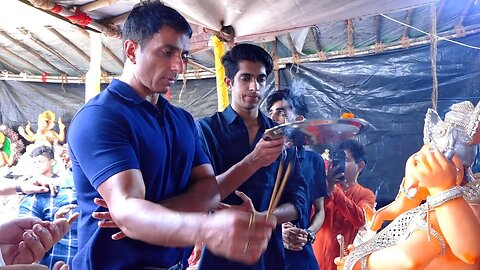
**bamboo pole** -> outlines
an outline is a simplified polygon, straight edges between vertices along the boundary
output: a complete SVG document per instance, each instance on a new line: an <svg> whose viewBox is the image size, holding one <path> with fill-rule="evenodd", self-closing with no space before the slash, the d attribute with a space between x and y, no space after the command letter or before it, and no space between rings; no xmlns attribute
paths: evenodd
<svg viewBox="0 0 480 270"><path fill-rule="evenodd" d="M463 22L469 12L471 7L473 4L475 0L469 0L465 5L463 10L459 18L458 19L456 24L454 28L458 35L465 35L465 29L463 25Z"/></svg>
<svg viewBox="0 0 480 270"><path fill-rule="evenodd" d="M311 27L311 29L315 42L317 52L318 58L319 56L320 61L324 61L328 59L327 58L323 49L323 47L321 44L321 33L319 28L315 25L316 26Z"/></svg>
<svg viewBox="0 0 480 270"><path fill-rule="evenodd" d="M71 48L80 56L85 59L88 63L90 62L90 58L84 51L79 48L72 42L52 27L46 27L47 31L48 30L54 35ZM101 72L105 74L105 73L109 73L102 67L101 68Z"/></svg>
<svg viewBox="0 0 480 270"><path fill-rule="evenodd" d="M10 67L12 69L19 73L23 72L13 64L1 57L0 58L0 62L1 62L6 65Z"/></svg>
<svg viewBox="0 0 480 270"><path fill-rule="evenodd" d="M4 52L4 53L12 56L12 57L17 59L38 72L41 74L45 73L45 71L44 71L31 63L31 62L27 60L13 52L8 49L4 48L4 46L0 46L0 51Z"/></svg>
<svg viewBox="0 0 480 270"><path fill-rule="evenodd" d="M0 71L0 80L11 81L39 82L42 82L42 75L17 74L6 73ZM64 83L68 80L68 83L85 83L85 77L73 76L50 75L46 76L46 80L50 83ZM207 72L202 72L196 73L193 71L186 73L186 80L199 79L210 79L215 77L211 73ZM119 77L113 76L101 76L101 83L109 83L113 79ZM179 78L178 80L183 80L183 78ZM0 50L2 49L0 46Z"/></svg>
<svg viewBox="0 0 480 270"><path fill-rule="evenodd" d="M32 49L24 44L13 38L9 35L3 31L0 31L0 35L4 37L16 45L22 48L28 52L36 58L36 59L45 64L60 74L65 74L68 72L63 71L50 63L50 62L45 59L40 55Z"/></svg>
<svg viewBox="0 0 480 270"><path fill-rule="evenodd" d="M211 74L216 74L215 69L212 69L198 63L191 59L189 59L188 62L188 64L192 64L191 65L199 68L208 72L213 73Z"/></svg>
<svg viewBox="0 0 480 270"><path fill-rule="evenodd" d="M354 42L354 30L353 19L347 19L345 22L347 38L347 42L346 53L349 55L353 55L355 51Z"/></svg>
<svg viewBox="0 0 480 270"><path fill-rule="evenodd" d="M82 75L86 73L82 71L73 64L62 55L52 48L42 41L35 35L31 32L27 31L22 28L17 29L23 34L28 37L35 43L46 50L53 54L63 62L69 66L74 70L80 75Z"/></svg>
<svg viewBox="0 0 480 270"><path fill-rule="evenodd" d="M117 0L98 0L76 7L83 12L87 12L102 8L103 7L105 7L115 3L119 1Z"/></svg>
<svg viewBox="0 0 480 270"><path fill-rule="evenodd" d="M124 13L120 15L116 16L106 19L103 20L102 23L108 25L123 25L123 24L126 20L128 17L130 13L130 11L125 13Z"/></svg>
<svg viewBox="0 0 480 270"><path fill-rule="evenodd" d="M275 36L275 40L273 42L273 51L274 73L274 77L275 91L278 91L280 86L279 67L279 62L278 49L277 44L278 46L278 41L276 37Z"/></svg>
<svg viewBox="0 0 480 270"><path fill-rule="evenodd" d="M410 25L411 21L412 13L413 15L413 11L414 10L410 9L406 11L406 14L404 22L405 24ZM409 27L405 26L404 27L402 38L403 37L409 38Z"/></svg>
<svg viewBox="0 0 480 270"><path fill-rule="evenodd" d="M111 57L115 63L119 65L122 69L124 65L123 61L120 60L106 45L102 43L103 48L109 57ZM83 29L79 29L79 32L84 35L87 39L90 39L88 32Z"/></svg>
<svg viewBox="0 0 480 270"><path fill-rule="evenodd" d="M355 49L354 55L348 55L343 51L338 51L330 52L326 53L328 59L338 59L347 58L353 56L363 56L373 54L375 54L374 45L368 47ZM430 43L430 36L424 36L417 38L410 38L409 41L410 45L413 46L428 44ZM395 50L403 48L401 41L396 41L385 45L385 51ZM448 39L452 39L462 37L454 31L447 31L440 34L439 37ZM318 57L318 55L313 55L313 54L299 59L301 63L310 62L314 62L321 61ZM480 33L480 25L476 25L469 28L465 31L466 35ZM295 63L292 61L292 57L288 57L279 59L280 68L284 68L286 64Z"/></svg>
<svg viewBox="0 0 480 270"><path fill-rule="evenodd" d="M106 35L111 37L120 38L121 34L118 28L114 26L110 25L104 25L94 20L84 12L79 10L75 11L75 12L60 5L59 5L52 1L36 0L27 0L35 7L44 10L48 11L50 13L54 13L66 18L72 23L82 26L85 26L102 33ZM70 21L69 17L74 17L80 15L77 13L84 13L85 16L88 17L89 21L86 25L84 25L81 23L73 21ZM51 11L55 9L55 12Z"/></svg>

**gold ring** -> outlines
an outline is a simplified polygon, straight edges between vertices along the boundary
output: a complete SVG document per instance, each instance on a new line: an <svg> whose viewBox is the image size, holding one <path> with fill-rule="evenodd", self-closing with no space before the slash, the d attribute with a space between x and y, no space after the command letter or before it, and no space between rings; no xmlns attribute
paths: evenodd
<svg viewBox="0 0 480 270"><path fill-rule="evenodd" d="M248 249L250 244L249 240L248 239L244 247L243 252L246 253L247 249Z"/></svg>

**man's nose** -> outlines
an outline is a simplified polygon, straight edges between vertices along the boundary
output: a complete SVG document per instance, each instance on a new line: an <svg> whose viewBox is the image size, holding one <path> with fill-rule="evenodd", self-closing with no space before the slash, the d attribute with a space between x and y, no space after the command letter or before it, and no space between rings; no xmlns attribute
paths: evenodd
<svg viewBox="0 0 480 270"><path fill-rule="evenodd" d="M182 56L183 55L179 55L179 56L174 57L172 65L172 71L176 72L177 73L182 73L184 69L184 62Z"/></svg>
<svg viewBox="0 0 480 270"><path fill-rule="evenodd" d="M249 89L249 90L253 92L257 92L260 86L260 85L255 78L252 78L250 82Z"/></svg>

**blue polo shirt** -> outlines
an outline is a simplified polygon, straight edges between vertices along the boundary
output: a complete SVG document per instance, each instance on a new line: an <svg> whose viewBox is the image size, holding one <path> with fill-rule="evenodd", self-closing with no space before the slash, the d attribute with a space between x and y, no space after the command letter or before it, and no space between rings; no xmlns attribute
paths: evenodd
<svg viewBox="0 0 480 270"><path fill-rule="evenodd" d="M224 111L198 121L199 134L206 153L213 165L216 175L221 174L240 161L252 151L261 138L265 130L274 126L274 122L259 111L261 125L255 138L254 143L250 146L248 130L243 121L229 105ZM208 250L203 250L199 268L203 270L216 269L227 269L231 270L240 269L271 270L269 269L281 270L285 268L284 257L284 250L281 235L281 224L274 231L266 251L262 256L258 263L250 266L230 261L222 257L215 256ZM260 169L241 185L238 189L250 197L257 211L266 211L271 197L279 164L278 160L271 165ZM282 196L280 203L290 202L296 207L301 218L302 214L306 212L306 184L301 174L301 169L297 160L293 171ZM242 203L241 199L232 193L223 202L234 205L238 205Z"/></svg>
<svg viewBox="0 0 480 270"><path fill-rule="evenodd" d="M79 249L73 263L73 269L83 270L94 269L141 269L146 266L157 267L169 267L182 260L189 255L191 248L170 248L152 245L128 238L117 241L111 240L111 235L119 229L102 229L97 226L97 221L90 216L95 211L107 211L95 205L93 199L100 196L97 187L110 177L120 172L131 169L139 169L142 173L146 189L146 201L159 202L185 192L189 184L189 179L192 168L209 162L202 149L193 118L185 111L172 105L161 96L156 106L138 96L130 86L118 80L113 80L107 88L82 107L73 118L69 128L68 139L73 168L74 179L81 214L78 225Z"/></svg>
<svg viewBox="0 0 480 270"><path fill-rule="evenodd" d="M297 154L302 170L302 172L308 187L307 198L308 205L312 206L315 199L327 196L326 177L325 164L323 158L318 154L312 151L306 150L303 147L299 147ZM287 270L293 270L302 269L307 270L319 270L317 261L313 252L312 244L307 243L301 251L293 251L285 249ZM298 222L296 226L300 228L307 229L310 224L310 214L311 208L306 208L307 211Z"/></svg>

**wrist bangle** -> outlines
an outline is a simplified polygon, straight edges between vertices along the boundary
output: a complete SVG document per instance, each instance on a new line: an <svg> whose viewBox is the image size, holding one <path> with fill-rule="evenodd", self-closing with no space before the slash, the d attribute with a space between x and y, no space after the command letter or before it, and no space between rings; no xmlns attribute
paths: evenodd
<svg viewBox="0 0 480 270"><path fill-rule="evenodd" d="M20 184L18 184L15 186L15 190L18 195L24 195L27 193L24 193L22 189Z"/></svg>
<svg viewBox="0 0 480 270"><path fill-rule="evenodd" d="M465 189L464 187L459 186L455 186L447 190L441 192L433 196L428 196L426 200L429 210L432 210L437 207L451 200L459 198L463 196Z"/></svg>

